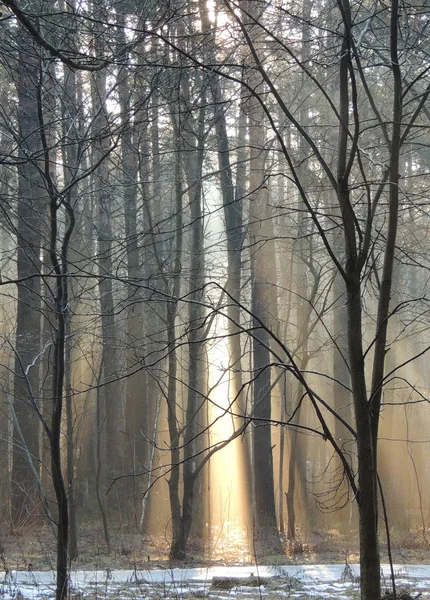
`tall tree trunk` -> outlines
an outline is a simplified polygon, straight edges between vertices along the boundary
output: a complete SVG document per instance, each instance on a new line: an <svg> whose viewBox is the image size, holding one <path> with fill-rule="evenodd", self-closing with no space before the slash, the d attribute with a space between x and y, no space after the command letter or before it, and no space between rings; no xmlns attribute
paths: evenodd
<svg viewBox="0 0 430 600"><path fill-rule="evenodd" d="M70 308L65 317L65 365L64 382L65 392L67 440L66 448L67 464L67 489L69 508L69 557L71 561L76 559L78 555L78 542L75 467L75 439L76 433L74 425L76 413L74 409L72 374L73 329L72 318L76 306L75 297L75 287L71 281L69 293L69 302ZM64 91L62 99L63 140L70 140L68 144L62 144L64 186L68 188L67 201L73 211L79 198L76 180L78 168L78 157L77 152L79 140L77 106L77 95L76 74L64 65ZM71 264L75 265L79 262L77 248L72 246L69 251ZM63 8L66 12L70 12L76 7L72 4L63 2Z"/></svg>
<svg viewBox="0 0 430 600"><path fill-rule="evenodd" d="M176 242L174 252L172 292L173 300L167 306L167 340L168 362L167 413L170 447L170 459L173 466L168 483L169 487L169 495L172 525L172 538L170 552L170 558L184 558L184 553L181 530L180 475L180 457L179 442L180 438L177 411L178 404L177 389L177 364L176 331L175 324L177 312L177 304L176 300L181 294L182 248L183 244L182 199L182 188L181 171L182 155L180 150L181 146L181 135L178 124L173 123L178 150L175 157L175 188Z"/></svg>
<svg viewBox="0 0 430 600"><path fill-rule="evenodd" d="M350 467L354 469L355 441L350 433L341 420L353 426L353 402L350 390L351 382L349 366L347 332L348 328L347 311L347 297L344 280L339 273L334 273L333 290L333 339L334 343L333 352L333 406L340 419L335 419L334 432L337 442L347 460ZM340 472L335 475L336 482L339 486L337 493L339 505L338 513L339 525L341 529L346 531L351 524L353 513L353 504L349 500L349 492L347 479L340 483L338 477L342 476ZM343 471L343 466L339 463L339 469ZM333 247L340 246L334 242Z"/></svg>
<svg viewBox="0 0 430 600"><path fill-rule="evenodd" d="M369 407L366 385L362 319L363 312L361 282L361 267L357 247L355 225L349 188L348 145L350 100L349 93L349 75L351 44L351 12L348 0L342 0L341 6L344 26L339 67L339 128L337 170L337 197L341 212L344 229L345 249L345 276L347 295L348 333L348 345L357 439L358 481L359 494L358 499L360 547L360 577L362 598L367 600L380 597L380 559L378 533L376 442L373 437L372 426L372 416Z"/></svg>
<svg viewBox="0 0 430 600"><path fill-rule="evenodd" d="M307 368L309 359L308 351L309 331L312 308L308 277L312 272L311 260L313 260L312 243L313 238L309 234L309 219L303 199L298 193L297 206L297 236L293 248L293 280L291 284L296 295L296 325L298 334L296 351L298 367L303 371ZM305 480L303 454L297 429L293 428L290 433L290 449L288 473L287 509L288 519L287 537L291 540L295 538L296 532L296 514L295 507L297 503L296 480L297 475L302 475L300 482L302 485ZM311 12L311 4L310 0L305 0L302 4L302 23L301 60L306 64L309 59L310 45L310 32L309 23ZM304 140L300 138L299 145L299 165L296 170L301 179L311 181L312 173L306 168L306 155L307 149ZM304 98L300 112L300 123L302 127L309 128L309 101L307 96L306 77L302 73L302 91ZM295 414L294 423L300 424L302 398L305 390L298 381L294 406ZM308 490L303 490L306 495Z"/></svg>
<svg viewBox="0 0 430 600"><path fill-rule="evenodd" d="M41 142L38 120L36 93L39 87L40 60L37 47L28 34L19 30L20 40L18 59L18 75L17 88L19 128L20 132L19 151L22 162L18 168L17 239L17 270L18 284L15 358L14 409L22 437L14 428L11 514L14 525L18 526L38 512L37 490L31 466L28 462L28 455L37 463L39 456L39 420L36 409L40 388L39 371L41 328L40 304L41 292L40 274L41 270L40 251L44 206L46 195L44 184L38 168L38 164Z"/></svg>
<svg viewBox="0 0 430 600"><path fill-rule="evenodd" d="M57 553L56 576L56 600L63 600L67 598L68 566L68 552L69 520L68 501L62 466L61 446L65 375L66 335L69 306L68 265L68 249L75 222L74 213L68 198L64 197L63 202L59 203L59 195L52 163L52 138L50 130L50 123L45 123L45 117L42 90L39 89L38 104L38 122L41 139L42 153L41 167L49 202L49 254L55 281L53 288L54 306L52 385L52 409L50 430L46 424L45 429L50 441L51 473L57 506ZM64 205L65 223L64 232L61 231L59 213ZM51 108L46 111L51 119Z"/></svg>
<svg viewBox="0 0 430 600"><path fill-rule="evenodd" d="M193 518L195 482L197 441L203 421L203 408L205 395L204 386L204 349L203 328L204 311L203 307L205 267L204 258L204 238L202 202L203 139L204 133L205 103L202 99L202 106L198 112L198 119L194 122L190 114L184 114L183 136L187 151L183 153L185 173L190 203L191 227L191 248L189 285L190 284L188 327L188 382L187 405L185 413L184 440L183 490L181 527L182 553L185 553ZM185 81L183 88L185 103L189 106L190 91Z"/></svg>
<svg viewBox="0 0 430 600"><path fill-rule="evenodd" d="M98 254L97 252L102 338L102 357L103 375L101 383L104 389L106 429L106 465L107 473L111 478L120 475L123 471L123 452L120 437L122 418L122 403L121 388L118 376L119 365L118 338L116 330L114 296L112 279L113 267L112 258L113 236L111 217L115 200L112 193L108 164L104 159L109 153L110 146L109 127L106 104L107 90L107 76L105 71L97 71L94 76L93 101L94 127L93 164L100 163L93 177L94 191L97 204L97 222ZM95 35L96 52L101 55L103 51L101 37L96 30ZM100 9L99 19L104 20L104 10ZM111 495L109 503L112 508L116 505Z"/></svg>
<svg viewBox="0 0 430 600"><path fill-rule="evenodd" d="M264 115L255 95L263 92L263 86L259 72L250 65L248 84L254 91L248 101L250 159L249 214L249 231L251 278L251 296L253 343L252 347L253 397L253 408L252 415L255 419L252 436L254 536L256 555L282 553L276 518L271 430L272 401L271 397L270 340L268 329L271 323L273 303L272 285L268 279L268 269L274 258L273 239L269 236L267 207L268 193L268 183L266 179L265 164L266 151L264 147L265 134ZM264 3L244 1L243 6L252 17L245 16L245 27L253 44L258 43L261 33L257 25Z"/></svg>
<svg viewBox="0 0 430 600"><path fill-rule="evenodd" d="M139 254L138 231L137 219L138 215L137 198L138 186L137 182L138 178L137 142L136 138L137 128L133 121L131 108L134 95L130 80L131 75L128 65L124 63L119 72L119 101L121 112L122 127L121 148L121 163L124 203L125 240L127 263L127 275L130 281L129 292L130 303L127 313L126 360L127 370L134 373L126 379L125 431L127 436L126 443L127 450L125 461L126 472L130 477L125 481L133 522L137 525L139 490L138 480L136 476L145 462L141 444L147 444L141 438L141 428L146 422L145 414L146 384L144 370L137 368L140 356L138 348L143 344L144 334L144 307L142 295L138 286L143 277L141 262ZM124 30L125 20L123 14L119 12L118 51L123 53L126 46Z"/></svg>
<svg viewBox="0 0 430 600"><path fill-rule="evenodd" d="M241 312L240 306L241 296L242 249L244 236L243 227L243 199L246 193L245 176L246 169L245 162L247 157L245 148L246 116L242 103L239 108L237 151L237 170L236 185L234 184L231 163L225 104L219 74L213 74L210 81L210 86L213 103L222 199L227 247L227 277L225 288L227 295L228 340L230 357L229 372L229 401L233 402L232 409L236 416L233 421L236 427L241 427L246 411L242 377L242 353L240 332ZM244 495L243 524L249 530L251 525L247 508L251 506L252 492L252 479L250 458L249 436L245 435L242 443L238 446L241 475L243 479L240 485ZM207 53L214 65L216 61L215 39L211 34L211 26L206 2L201 2L200 7L204 30L211 36Z"/></svg>
<svg viewBox="0 0 430 600"><path fill-rule="evenodd" d="M267 268L274 256L268 256L270 246L267 231L267 215L266 208L268 192L265 176L264 150L261 146L263 124L253 111L250 116L249 141L251 150L250 167L250 193L249 233L251 252L251 303L253 318L253 409L252 414L255 419L252 440L253 477L254 532L258 554L268 552L273 553L282 551L277 528L275 507L271 428L271 401L270 338L267 329L272 319L270 285L267 279Z"/></svg>
<svg viewBox="0 0 430 600"><path fill-rule="evenodd" d="M163 196L162 175L159 133L161 128L159 114L160 97L154 92L147 107L148 123L148 150L151 157L149 175L149 183L146 187L147 193L144 197L144 218L146 222L146 230L148 242L145 246L143 256L143 262L145 266L145 279L152 285L156 284L158 290L163 293L167 292L168 286L166 272L166 262L165 247L166 237L163 231L163 223L166 216L167 203ZM166 326L166 303L148 301L145 306L145 331L146 351L150 363L162 368L164 363L165 339L163 333ZM143 429L145 440L145 467L149 473L152 471L154 454L152 444L147 440L156 440L158 420L161 401L161 395L159 385L155 378L148 373L146 377L146 388L145 416ZM143 529L147 527L150 510L151 492L146 491L145 510L146 518L142 522Z"/></svg>

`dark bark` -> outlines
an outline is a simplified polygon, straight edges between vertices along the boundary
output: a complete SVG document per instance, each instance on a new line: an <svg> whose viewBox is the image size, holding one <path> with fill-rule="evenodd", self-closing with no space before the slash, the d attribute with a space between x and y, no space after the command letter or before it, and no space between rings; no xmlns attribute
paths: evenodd
<svg viewBox="0 0 430 600"><path fill-rule="evenodd" d="M73 336L72 315L76 306L75 295L75 287L71 281L69 292L69 301L70 309L65 316L65 369L64 378L67 436L67 489L69 508L69 557L70 561L76 560L78 553L77 511L76 494L75 451L74 404L72 390L72 354L74 337ZM69 139L70 143L62 146L64 184L69 190L66 198L73 211L78 201L78 190L75 181L78 170L78 156L77 152L79 141L77 122L77 87L75 73L65 67L64 80L64 91L62 99L62 134L64 139ZM78 261L78 254L71 238L71 246L69 250L70 263L75 265ZM63 3L64 11L70 11L75 8L74 3L70 4Z"/></svg>
<svg viewBox="0 0 430 600"><path fill-rule="evenodd" d="M69 557L70 561L75 560L78 556L77 507L75 489L75 458L74 429L72 385L72 342L71 315L67 313L65 327L65 368L64 379L66 411L67 435L67 492L69 508Z"/></svg>
<svg viewBox="0 0 430 600"><path fill-rule="evenodd" d="M75 223L74 211L67 196L63 200L63 204L59 204L59 195L53 173L49 129L45 124L44 108L41 89L37 100L38 118L43 154L42 153L41 167L49 201L49 255L55 279L54 290L54 334L52 377L52 399L51 428L46 427L46 432L49 438L51 455L51 473L57 506L57 553L56 576L56 600L63 600L67 597L68 567L69 517L68 501L61 460L61 445L65 374L66 332L69 307L68 262L68 250ZM59 210L64 205L66 225L62 235L59 226Z"/></svg>
<svg viewBox="0 0 430 600"><path fill-rule="evenodd" d="M203 298L204 272L205 265L204 261L202 199L203 140L205 108L200 109L198 122L192 125L190 119L190 115L186 115L183 134L188 152L184 154L185 176L187 180L190 203L191 223L191 258L189 282L190 286L190 297L188 323L188 367L189 377L188 382L187 405L185 413L184 440L183 490L181 528L180 538L184 554L192 524L194 503L197 438L200 433L204 398L204 349L203 326L204 311L202 303ZM193 139L192 130L197 126L197 136ZM189 90L185 90L185 98L189 101Z"/></svg>
<svg viewBox="0 0 430 600"><path fill-rule="evenodd" d="M132 121L132 104L136 94L132 89L129 65L124 64L119 71L119 103L121 111L122 128L121 145L121 164L124 205L124 214L127 274L130 281L129 293L130 305L127 312L126 363L127 370L134 373L126 379L125 414L126 450L125 467L127 475L135 475L145 463L145 451L146 441L141 440L141 428L146 425L145 402L146 380L144 370L136 368L141 357L139 349L144 339L144 305L142 295L136 284L143 279L142 267L139 252L137 217L138 213L137 195L138 187L137 125ZM133 522L137 525L139 493L138 477L131 476L124 482L127 489L127 496ZM117 33L118 39L118 51L123 52L126 45L124 30L124 15L119 12L118 17L120 26Z"/></svg>
<svg viewBox="0 0 430 600"><path fill-rule="evenodd" d="M251 251L251 304L253 319L252 367L253 371L253 407L252 414L255 419L252 435L253 494L254 530L255 549L257 556L282 552L276 518L273 467L271 424L272 409L270 355L270 337L267 330L261 327L259 323L264 323L266 327L270 327L272 315L278 313L275 309L276 298L273 293L273 283L275 278L273 237L267 209L268 191L268 183L265 179L265 161L266 151L264 147L265 133L264 115L255 96L251 95L248 102L250 160L249 213L249 240ZM249 73L249 84L256 94L263 92L263 85L259 74L251 63ZM244 2L244 6L257 21L263 8L261 3ZM252 43L257 43L261 34L251 20L246 26Z"/></svg>
<svg viewBox="0 0 430 600"><path fill-rule="evenodd" d="M362 312L359 276L352 273L347 283L348 311L348 335L349 351L357 440L358 482L359 494L357 498L359 518L360 554L360 571L361 593L363 599L380 598L380 556L379 549L378 526L377 484L376 460L372 435L371 418L368 408L368 402L364 366L364 358L362 348L362 327L361 318Z"/></svg>
<svg viewBox="0 0 430 600"><path fill-rule="evenodd" d="M353 208L351 202L348 179L350 162L348 154L349 124L349 104L356 99L349 96L349 72L351 57L351 14L348 0L342 0L341 7L344 25L339 72L339 136L337 170L337 196L342 216L345 242L345 275L347 295L348 329L348 348L354 408L356 432L358 473L358 498L360 549L360 578L362 598L367 600L381 597L380 579L380 560L378 526L376 444L372 434L372 418L369 409L366 384L363 348L361 277L361 263L357 244Z"/></svg>
<svg viewBox="0 0 430 600"><path fill-rule="evenodd" d="M34 405L38 402L39 386L39 362L41 327L41 293L40 276L41 270L40 251L42 228L42 214L46 209L44 201L46 195L43 181L38 168L38 157L41 150L41 141L38 123L36 92L39 86L40 60L35 45L27 34L22 34L20 40L19 65L17 87L20 140L19 154L22 162L18 169L17 238L17 277L22 281L17 287L16 354L14 388L14 409L26 447L36 462L39 456L39 419ZM14 430L11 513L14 526L21 524L37 512L37 493L35 480L19 435Z"/></svg>
<svg viewBox="0 0 430 600"><path fill-rule="evenodd" d="M393 80L392 136L390 146L389 175L389 202L388 225L382 274L379 291L375 346L372 377L372 392L369 405L372 421L372 432L375 458L377 453L377 444L385 362L387 334L392 286L394 258L398 225L401 133L402 107L402 81L399 63L398 50L398 16L399 5L398 0L393 0L391 10L390 37L390 55Z"/></svg>
<svg viewBox="0 0 430 600"><path fill-rule="evenodd" d="M168 483L169 487L169 497L172 522L172 539L170 551L170 558L184 558L185 553L181 530L181 507L179 494L180 466L179 431L177 413L177 358L175 324L177 312L177 304L176 300L181 294L182 248L183 235L182 222L182 197L181 168L182 156L179 150L175 158L175 190L176 240L174 262L172 291L173 301L167 304L167 325L168 375L167 404L168 414L167 413L170 447L170 459L173 466ZM180 134L178 127L174 125L175 133L175 139L180 149Z"/></svg>
<svg viewBox="0 0 430 600"><path fill-rule="evenodd" d="M256 317L253 322L253 326L256 330L253 341L253 375L254 379L253 390L254 399L253 408L254 426L252 438L253 473L254 477L253 490L254 518L254 537L257 556L261 556L266 554L281 553L282 549L278 535L275 506L271 430L271 395L270 360L269 346L270 340L268 333L260 328L259 323L265 321L266 314L261 310L265 305L264 291L258 282L252 281L252 313Z"/></svg>
<svg viewBox="0 0 430 600"><path fill-rule="evenodd" d="M105 463L107 475L114 478L123 472L123 448L120 437L122 417L122 403L121 388L118 378L119 363L118 342L115 319L115 308L113 284L111 275L114 271L112 259L113 236L112 225L112 217L114 198L110 185L110 176L107 161L103 160L110 152L109 123L106 104L107 88L107 75L105 71L95 73L93 81L93 113L94 117L93 136L93 163L100 163L93 177L93 184L96 201L98 250L97 256L102 340L102 357L103 375L101 383L104 387L105 409L106 459ZM97 23L95 27L96 53L103 53L104 49ZM100 8L96 15L102 21L105 17L104 9ZM111 494L108 502L112 508L118 507Z"/></svg>

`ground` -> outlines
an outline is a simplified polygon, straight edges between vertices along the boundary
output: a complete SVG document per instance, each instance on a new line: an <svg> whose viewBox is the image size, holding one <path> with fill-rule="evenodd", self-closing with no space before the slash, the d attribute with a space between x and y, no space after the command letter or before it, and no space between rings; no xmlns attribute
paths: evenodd
<svg viewBox="0 0 430 600"><path fill-rule="evenodd" d="M207 600L359 600L358 556L358 542L355 534L343 535L336 530L301 534L293 544L286 544L288 548L284 554L266 557L257 565L250 554L241 547L227 547L219 536L211 557L203 556L201 543L196 542L191 546L188 560L174 563L168 560L169 543L167 536L145 539L142 535L119 531L112 535L111 552L107 552L101 532L89 527L82 527L79 539L80 556L72 563L69 594L70 600L190 600L201 598ZM4 529L0 534L0 600L55 600L55 545L52 532L43 527L27 526L13 532ZM428 561L428 546L419 534L397 534L393 532L392 541L398 597L402 600L430 599L430 566L424 566ZM390 569L386 564L381 575L384 592L391 592ZM381 548L383 562L387 562L386 545ZM382 598L392 600L388 594Z"/></svg>
<svg viewBox="0 0 430 600"><path fill-rule="evenodd" d="M93 527L83 527L79 535L79 557L73 564L73 568L85 570L114 568L119 569L145 569L168 568L183 566L243 565L255 563L252 554L242 546L238 547L227 546L220 538L214 548L211 555L204 554L201 543L191 544L188 559L174 564L168 560L169 542L167 536L145 538L141 535L124 531L118 531L112 534L111 551L107 551L101 532ZM286 543L286 554L265 557L264 565L307 564L357 563L359 559L358 550L358 538L356 533L342 534L335 530L324 532L312 532L300 533L294 542ZM27 526L14 531L6 530L0 531L0 570L47 570L55 567L55 543L51 532L47 527ZM392 532L393 561L399 564L413 564L428 563L428 544L420 533L402 533ZM388 563L387 542L381 541L382 562Z"/></svg>

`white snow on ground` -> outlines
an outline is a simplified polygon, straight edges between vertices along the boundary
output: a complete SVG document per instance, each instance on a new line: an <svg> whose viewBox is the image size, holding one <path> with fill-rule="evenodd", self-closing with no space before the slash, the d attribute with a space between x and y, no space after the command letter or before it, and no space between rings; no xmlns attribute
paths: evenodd
<svg viewBox="0 0 430 600"><path fill-rule="evenodd" d="M82 598L95 595L99 598L145 598L154 597L172 600L190 595L195 598L213 598L217 600L227 600L233 597L245 598L256 595L256 588L251 588L245 585L236 587L230 591L211 589L212 577L248 578L253 575L266 579L278 577L279 589L271 590L270 595L277 595L281 598L305 596L346 600L351 589L358 589L359 566L354 564L346 574L344 564L334 565L306 565L271 567L259 566L241 567L216 567L206 568L141 570L75 571L71 573L71 591ZM51 571L12 571L8 573L0 572L0 599L5 600L26 600L49 599L54 596L55 586L55 573ZM430 592L430 565L394 565L398 589L410 586L413 590L414 595L419 592ZM387 588L390 588L390 569L388 565L383 565L382 569ZM263 585L260 589L261 598L270 593ZM295 590L294 582L301 584Z"/></svg>

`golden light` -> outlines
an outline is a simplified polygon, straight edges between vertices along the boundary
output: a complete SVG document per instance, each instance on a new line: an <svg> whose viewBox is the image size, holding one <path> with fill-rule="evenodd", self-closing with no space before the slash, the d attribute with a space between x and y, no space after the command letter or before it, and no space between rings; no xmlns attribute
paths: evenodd
<svg viewBox="0 0 430 600"><path fill-rule="evenodd" d="M235 561L249 561L252 536L249 503L246 498L242 455L246 450L240 436L212 456L209 468L210 490L210 518L208 535L212 558L219 556L227 559L229 553L233 556ZM228 340L224 335L221 339L216 339L208 350L209 366L210 406L209 412L211 427L211 445L218 444L231 437L234 431L234 404L231 405ZM222 317L217 317L216 329L218 338L226 328L226 324L222 322Z"/></svg>

